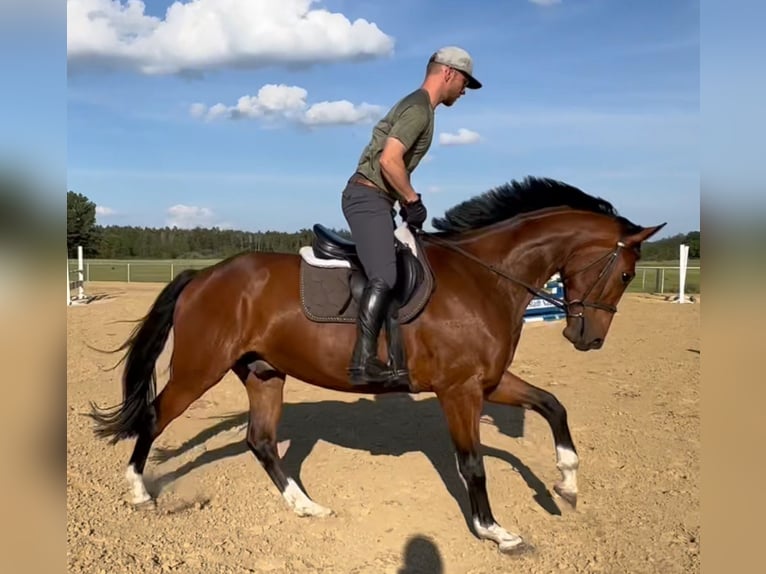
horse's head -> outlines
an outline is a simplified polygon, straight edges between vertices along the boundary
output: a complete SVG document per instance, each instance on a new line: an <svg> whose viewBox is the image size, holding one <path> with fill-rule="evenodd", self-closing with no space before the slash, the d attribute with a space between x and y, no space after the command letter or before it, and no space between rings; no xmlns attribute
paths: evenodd
<svg viewBox="0 0 766 574"><path fill-rule="evenodd" d="M449 236L474 233L471 239L474 249L480 249L483 241L485 249L478 258L494 265L494 271L502 264L509 272L506 278L543 280L550 277L548 265L555 265L564 284L568 315L564 335L579 350L599 349L603 344L619 300L635 274L635 265L639 258L641 244L660 230L665 224L647 228L635 224L620 215L608 201L588 194L575 187L550 178L527 177L498 187L449 209L444 217L432 220L434 227ZM501 239L503 230L507 233L507 243ZM487 228L491 230L482 237L481 231ZM546 276L534 276L542 270Z"/></svg>
<svg viewBox="0 0 766 574"><path fill-rule="evenodd" d="M635 266L640 257L641 244L664 227L665 223L654 227L633 229L631 233L616 240L614 244L608 247L590 244L574 251L560 271L564 286L567 309L566 327L562 334L579 350L584 351L601 348L611 324L617 304L631 281L635 275Z"/></svg>

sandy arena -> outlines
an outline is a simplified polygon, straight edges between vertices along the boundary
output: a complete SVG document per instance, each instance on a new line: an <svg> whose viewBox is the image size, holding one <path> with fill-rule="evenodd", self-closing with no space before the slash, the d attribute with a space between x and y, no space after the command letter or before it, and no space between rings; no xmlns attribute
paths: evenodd
<svg viewBox="0 0 766 574"><path fill-rule="evenodd" d="M527 324L511 371L556 395L568 410L570 427L581 458L578 508L573 512L551 489L559 478L550 428L538 414L487 404L482 432L489 494L496 520L534 546L535 552L516 557L500 554L495 543L478 541L469 528L468 497L457 472L452 447L438 403L432 394L376 397L329 392L288 378L280 440L291 439L284 465L315 501L334 510L329 518L301 518L293 513L244 443L248 401L240 382L232 373L178 417L155 443L146 470L147 487L158 496L156 508L132 509L123 474L134 442L123 442L114 447L93 437L91 420L83 416L92 400L105 407L119 401L121 369L110 370L120 355L105 355L88 348L113 349L123 342L134 325L124 322L142 317L162 287L156 284L90 283L87 293L104 297L88 305L68 308L67 509L68 572L113 573L145 572L406 574L573 573L692 573L700 571L700 302L680 306L649 295L625 295L602 351L579 353L561 336L563 322ZM159 362L159 389L165 383L172 338Z"/></svg>

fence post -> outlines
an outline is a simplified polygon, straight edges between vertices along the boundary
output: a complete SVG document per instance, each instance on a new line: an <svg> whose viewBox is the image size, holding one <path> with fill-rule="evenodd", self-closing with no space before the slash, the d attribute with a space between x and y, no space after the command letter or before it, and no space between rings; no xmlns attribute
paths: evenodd
<svg viewBox="0 0 766 574"><path fill-rule="evenodd" d="M78 282L78 300L85 298L84 289L83 260L84 256L84 252L83 248L80 244L77 248L78 258L78 270L77 274Z"/></svg>
<svg viewBox="0 0 766 574"><path fill-rule="evenodd" d="M170 281L172 281L174 277L174 265L172 262L170 265Z"/></svg>
<svg viewBox="0 0 766 574"><path fill-rule="evenodd" d="M130 282L130 263L127 263L127 282Z"/></svg>
<svg viewBox="0 0 766 574"><path fill-rule="evenodd" d="M645 287L646 273L646 269L642 269L642 286L641 291L644 292L645 292Z"/></svg>

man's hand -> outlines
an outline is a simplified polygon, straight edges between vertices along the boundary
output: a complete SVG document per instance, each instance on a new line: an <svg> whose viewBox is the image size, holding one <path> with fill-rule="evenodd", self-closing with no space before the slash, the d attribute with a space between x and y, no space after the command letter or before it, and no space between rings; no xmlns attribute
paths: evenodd
<svg viewBox="0 0 766 574"><path fill-rule="evenodd" d="M402 203L400 209L400 215L410 228L421 229L427 217L427 211L421 199L420 194L417 194L417 198L415 201L407 203Z"/></svg>

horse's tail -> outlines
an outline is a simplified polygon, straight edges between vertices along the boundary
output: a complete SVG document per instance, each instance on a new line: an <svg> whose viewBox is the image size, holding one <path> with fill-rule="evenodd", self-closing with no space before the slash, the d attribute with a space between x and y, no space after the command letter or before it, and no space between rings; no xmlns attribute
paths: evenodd
<svg viewBox="0 0 766 574"><path fill-rule="evenodd" d="M91 416L96 422L95 434L102 438L111 438L111 444L135 436L149 424L153 422L154 414L152 404L156 394L156 374L155 365L166 344L173 322L173 317L176 303L181 293L199 271L191 269L179 273L160 293L147 315L143 317L126 342L113 352L129 349L121 361L126 361L123 377L123 400L121 404L102 410L91 402Z"/></svg>

